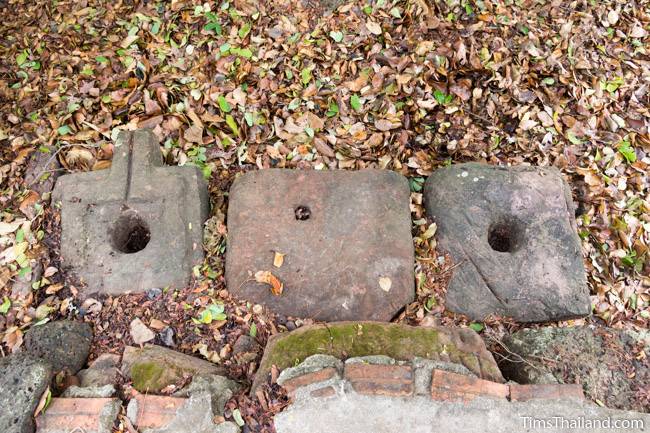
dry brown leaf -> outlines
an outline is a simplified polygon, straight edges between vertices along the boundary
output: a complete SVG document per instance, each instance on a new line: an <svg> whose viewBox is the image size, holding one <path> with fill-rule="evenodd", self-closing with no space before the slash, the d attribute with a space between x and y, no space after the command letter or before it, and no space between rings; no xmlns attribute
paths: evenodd
<svg viewBox="0 0 650 433"><path fill-rule="evenodd" d="M56 293L62 289L64 288L63 284L59 283L55 284L53 284L47 287L45 291L45 292L47 295L51 295Z"/></svg>
<svg viewBox="0 0 650 433"><path fill-rule="evenodd" d="M47 403L50 398L51 394L50 388L48 387L44 392L39 400L39 402L34 412L34 418L36 418L45 408Z"/></svg>
<svg viewBox="0 0 650 433"><path fill-rule="evenodd" d="M271 291L274 295L278 296L282 294L283 290L283 286L282 282L269 271L259 271L255 273L255 279L258 283L262 283L267 284L271 286Z"/></svg>
<svg viewBox="0 0 650 433"><path fill-rule="evenodd" d="M278 268L279 268L283 265L285 254L275 251L274 254L274 258L273 265Z"/></svg>
<svg viewBox="0 0 650 433"><path fill-rule="evenodd" d="M379 279L379 285L382 290L386 292L390 292L392 285L392 280L388 277L382 277L380 278Z"/></svg>
<svg viewBox="0 0 650 433"><path fill-rule="evenodd" d="M20 211L26 216L30 219L33 219L35 215L35 210L34 206L38 201L40 197L38 193L34 191L30 191L22 201L19 206Z"/></svg>
<svg viewBox="0 0 650 433"><path fill-rule="evenodd" d="M203 144L203 128L197 125L198 124L194 124L184 131L184 137L188 142L199 144Z"/></svg>
<svg viewBox="0 0 650 433"><path fill-rule="evenodd" d="M374 126L379 130L385 132L396 128L400 126L395 124L394 124L390 121L386 119L379 119L375 121Z"/></svg>
<svg viewBox="0 0 650 433"><path fill-rule="evenodd" d="M376 35L381 35L382 33L382 29L380 24L373 21L367 21L366 24L367 29L373 34Z"/></svg>

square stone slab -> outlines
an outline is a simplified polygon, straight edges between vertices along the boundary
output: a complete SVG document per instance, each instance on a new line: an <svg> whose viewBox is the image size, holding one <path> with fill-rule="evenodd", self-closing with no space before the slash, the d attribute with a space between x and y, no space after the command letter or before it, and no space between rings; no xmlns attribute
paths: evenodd
<svg viewBox="0 0 650 433"><path fill-rule="evenodd" d="M71 269L86 285L84 294L98 293L117 294L146 291L151 288L182 287L189 282L193 265L202 260L202 226L209 211L209 203L205 181L197 167L164 167L161 152L155 135L147 130L120 133L115 145L111 169L59 177L53 195L54 201L61 201L61 219L62 223L61 254L64 266Z"/></svg>
<svg viewBox="0 0 650 433"><path fill-rule="evenodd" d="M467 315L476 320L481 320L492 314L509 316L520 322L533 322L566 319L589 315L590 304L580 242L575 225L574 207L570 189L557 169L537 167L499 167L469 162L436 170L428 179L425 186L425 203L427 211L438 223L438 238L442 249L448 251L456 264L447 292L446 304L449 309Z"/></svg>
<svg viewBox="0 0 650 433"><path fill-rule="evenodd" d="M321 172L270 169L248 173L236 179L231 189L228 216L228 244L226 260L226 278L229 291L239 297L267 305L277 313L329 321L365 319L388 321L407 303L414 299L414 250L412 240L408 182L404 177L391 171L377 170ZM254 276L258 271L269 271L283 283L283 294L274 295L267 284L257 282ZM275 251L285 256L281 267L274 266Z"/></svg>

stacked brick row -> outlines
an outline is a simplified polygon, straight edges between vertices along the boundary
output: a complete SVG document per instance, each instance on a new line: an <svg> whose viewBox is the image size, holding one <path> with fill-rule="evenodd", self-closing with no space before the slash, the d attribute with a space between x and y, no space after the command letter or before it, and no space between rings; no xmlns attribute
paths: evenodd
<svg viewBox="0 0 650 433"><path fill-rule="evenodd" d="M350 389L361 395L403 397L428 395L432 399L442 401L457 401L468 402L477 397L485 397L517 401L526 401L534 399L584 399L581 385L526 385L497 383L471 376L435 369L429 369L408 364L394 365L349 363L344 365L342 373L334 367L329 367L286 380L282 385L291 397L302 389L306 389L312 397L326 397L336 395L339 389Z"/></svg>

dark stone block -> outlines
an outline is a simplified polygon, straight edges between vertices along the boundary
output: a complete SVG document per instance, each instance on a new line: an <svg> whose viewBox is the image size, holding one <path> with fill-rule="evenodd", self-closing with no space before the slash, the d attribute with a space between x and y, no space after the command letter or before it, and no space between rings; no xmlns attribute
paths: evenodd
<svg viewBox="0 0 650 433"><path fill-rule="evenodd" d="M575 226L574 209L570 189L557 169L536 167L499 167L473 163L452 166L438 170L431 175L425 184L425 201L427 212L437 221L439 242L443 250L449 251L456 265L447 293L446 305L449 309L467 315L476 320L481 320L492 314L509 316L518 321L531 322L568 319L588 315L591 309L580 243Z"/></svg>
<svg viewBox="0 0 650 433"><path fill-rule="evenodd" d="M71 268L87 286L84 295L98 292L112 294L144 291L167 286L182 287L188 283L193 265L202 259L202 226L210 209L205 182L197 167L164 167L159 146L152 132L145 130L121 133L117 140L111 169L63 176L58 181L53 194L54 199L62 202L62 225L61 254L65 266Z"/></svg>
<svg viewBox="0 0 650 433"><path fill-rule="evenodd" d="M33 433L35 428L33 414L43 393L48 389L52 376L52 368L46 363L21 354L0 359L0 432L7 433Z"/></svg>
<svg viewBox="0 0 650 433"><path fill-rule="evenodd" d="M84 367L88 356L93 335L91 326L86 323L62 320L31 328L25 335L25 349L32 357L41 359L51 365L55 373L66 370L71 374L75 374Z"/></svg>
<svg viewBox="0 0 650 433"><path fill-rule="evenodd" d="M228 216L228 247L226 261L226 277L229 290L236 296L269 306L273 311L285 315L308 317L328 321L351 319L368 319L388 321L407 303L414 299L414 260L409 203L409 189L406 179L394 172L377 170L328 172L280 170L273 169L247 173L235 181L231 189ZM271 271L283 284L283 294L274 295L267 284L257 282L253 275L260 271ZM275 251L286 255L280 268L273 266Z"/></svg>

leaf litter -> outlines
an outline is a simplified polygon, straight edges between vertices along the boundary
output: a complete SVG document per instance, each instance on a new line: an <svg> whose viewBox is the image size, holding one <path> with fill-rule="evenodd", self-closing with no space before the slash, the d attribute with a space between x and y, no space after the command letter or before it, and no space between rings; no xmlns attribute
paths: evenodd
<svg viewBox="0 0 650 433"><path fill-rule="evenodd" d="M498 316L479 324L445 310L445 285L456 264L436 248L435 225L424 213L421 189L426 176L438 167L457 162L478 160L494 164L555 165L572 185L594 314L590 319L551 324L603 323L618 328L647 329L650 321L650 203L648 174L650 101L648 43L650 19L647 1L466 1L389 0L341 2L331 13L294 1L158 2L24 2L0 0L1 15L13 17L0 23L0 261L0 340L3 355L18 349L29 327L62 317L77 316L94 323L93 357L104 351L120 352L130 342L129 323L137 316L153 330L167 323L174 334L175 349L222 362L239 380L251 379L260 357L241 364L231 354L239 337L253 334L260 345L272 334L312 322L308 319L275 316L262 307L231 298L224 286L223 261L227 231L225 220L228 187L241 171L272 167L319 170L381 168L393 170L409 177L415 249L417 299L396 320L421 325L458 324L495 336L519 326ZM42 182L63 172L108 169L118 130L147 127L159 137L167 164L197 165L209 181L214 213L206 225L206 259L191 286L181 290L78 301L78 283L61 270L58 256L59 216L48 197L25 182L29 158L44 153L61 165L30 173ZM242 394L228 403L226 417L243 421L248 431L272 431L271 415L286 405L286 398L273 386L252 398ZM258 277L281 295L282 283L267 270ZM276 254L269 268L282 262Z"/></svg>

